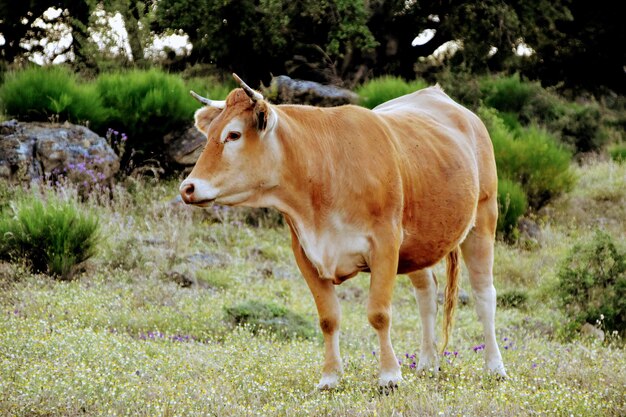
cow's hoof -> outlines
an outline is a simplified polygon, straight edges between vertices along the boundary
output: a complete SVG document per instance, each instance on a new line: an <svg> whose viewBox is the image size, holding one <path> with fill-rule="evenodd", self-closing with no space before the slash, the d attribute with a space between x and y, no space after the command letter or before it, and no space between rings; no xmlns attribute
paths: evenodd
<svg viewBox="0 0 626 417"><path fill-rule="evenodd" d="M498 378L496 379L503 380L507 379L507 374L503 363L502 362L498 362L493 364L485 366L486 371L490 374L491 374Z"/></svg>
<svg viewBox="0 0 626 417"><path fill-rule="evenodd" d="M438 360L434 359L435 360L420 359L416 369L418 373L430 376L436 376L440 369L439 365Z"/></svg>
<svg viewBox="0 0 626 417"><path fill-rule="evenodd" d="M390 372L385 372L381 373L378 383L381 392L387 395L394 390L397 389L398 385L402 380L402 376L400 370L396 371Z"/></svg>
<svg viewBox="0 0 626 417"><path fill-rule="evenodd" d="M326 374L328 375L323 375L318 384L317 385L317 389L320 390L330 390L338 387L339 383L339 376L336 374Z"/></svg>

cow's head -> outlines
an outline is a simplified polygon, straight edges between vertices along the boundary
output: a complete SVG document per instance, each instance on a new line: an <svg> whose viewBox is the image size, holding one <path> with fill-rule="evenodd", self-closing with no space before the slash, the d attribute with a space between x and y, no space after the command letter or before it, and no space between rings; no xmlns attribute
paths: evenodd
<svg viewBox="0 0 626 417"><path fill-rule="evenodd" d="M191 91L193 96L206 105L195 112L195 127L207 136L207 144L192 171L180 186L180 193L185 203L204 206L213 201L221 204L234 205L258 205L258 200L268 190L278 185L278 170L281 154L275 132L278 120L276 112L260 93L253 90L234 74L232 74L241 87L232 91L225 101L213 101L199 96Z"/></svg>

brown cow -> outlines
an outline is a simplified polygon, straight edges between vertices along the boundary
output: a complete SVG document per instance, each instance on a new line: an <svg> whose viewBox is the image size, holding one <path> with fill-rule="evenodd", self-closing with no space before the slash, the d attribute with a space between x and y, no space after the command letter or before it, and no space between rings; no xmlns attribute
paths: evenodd
<svg viewBox="0 0 626 417"><path fill-rule="evenodd" d="M446 344L456 297L459 270L458 251L460 246L467 267L479 317L484 327L486 369L503 377L506 373L496 341L494 321L496 297L492 273L494 240L497 218L497 178L492 145L487 131L478 117L452 100L438 87L432 87L389 101L371 110L353 106L327 108L293 105L272 105L235 76L242 87L231 92L225 101L217 102L194 95L206 105L195 113L196 127L208 137L207 145L189 176L181 183L180 192L185 203L203 206L212 203L256 207L273 207L283 213L292 235L292 246L296 261L315 299L325 343L325 359L318 389L337 387L342 368L339 347L340 306L333 287L363 271L371 273L367 315L380 341L380 386L395 386L401 379L401 371L390 340L392 293L396 274L408 274L414 286L423 328L418 370L438 370L435 334L437 282L430 268L445 257L448 265L444 327L444 348Z"/></svg>

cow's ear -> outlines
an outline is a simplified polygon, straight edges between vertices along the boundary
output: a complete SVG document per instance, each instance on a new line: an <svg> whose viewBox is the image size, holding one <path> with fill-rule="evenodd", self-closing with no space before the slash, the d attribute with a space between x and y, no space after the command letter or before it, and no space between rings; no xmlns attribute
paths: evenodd
<svg viewBox="0 0 626 417"><path fill-rule="evenodd" d="M272 131L275 127L277 123L277 116L271 105L264 100L260 100L255 103L254 111L255 117L255 123L258 131L263 135L268 132Z"/></svg>
<svg viewBox="0 0 626 417"><path fill-rule="evenodd" d="M195 123L195 127L203 134L207 135L209 126L214 119L222 112L222 109L214 107L206 106L197 110L194 115Z"/></svg>

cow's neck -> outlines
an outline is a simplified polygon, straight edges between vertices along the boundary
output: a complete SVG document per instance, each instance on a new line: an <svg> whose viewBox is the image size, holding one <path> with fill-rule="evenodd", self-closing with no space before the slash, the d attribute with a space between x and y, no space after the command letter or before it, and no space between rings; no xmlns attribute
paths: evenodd
<svg viewBox="0 0 626 417"><path fill-rule="evenodd" d="M333 206L334 190L339 179L333 177L334 168L332 164L335 158L328 154L333 152L329 143L332 139L329 134L313 135L307 127L291 121L284 115L281 119L283 126L279 125L276 134L281 145L282 157L280 184L272 194L273 206L291 218L298 227L317 228L324 222Z"/></svg>

